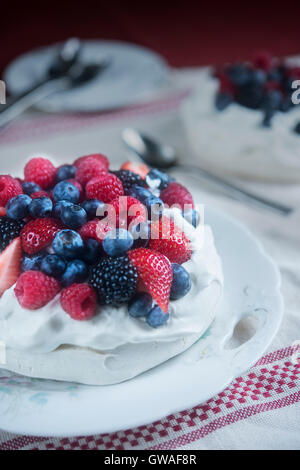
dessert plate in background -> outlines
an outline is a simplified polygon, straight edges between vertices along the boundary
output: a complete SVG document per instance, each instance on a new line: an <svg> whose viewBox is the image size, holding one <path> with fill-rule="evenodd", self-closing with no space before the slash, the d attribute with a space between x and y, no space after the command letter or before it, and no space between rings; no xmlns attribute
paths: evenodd
<svg viewBox="0 0 300 470"><path fill-rule="evenodd" d="M277 332L283 315L283 303L280 291L280 275L273 262L264 252L261 246L245 228L224 214L207 206L205 215L207 223L213 228L217 250L222 259L224 275L224 296L215 321L202 338L187 351L157 367L133 379L118 385L97 387L21 377L3 370L0 373L0 426L3 430L28 435L48 436L87 435L117 431L153 422L165 416L194 406L212 397L226 387L232 379L244 372L261 357ZM248 341L233 349L230 339L236 326L240 320L249 316L255 317L257 324L256 332Z"/></svg>
<svg viewBox="0 0 300 470"><path fill-rule="evenodd" d="M216 79L212 77L212 69L204 68L199 73L198 85L182 105L181 114L188 139L193 155L193 162L222 176L233 176L251 180L279 183L300 183L300 135L293 130L300 121L300 105L295 105L293 109L286 113L278 112L273 116L271 127L262 127L263 111L250 109L235 103L230 104L224 111L218 111L215 106L215 98L219 86ZM289 63L297 64L296 58L290 58Z"/></svg>
<svg viewBox="0 0 300 470"><path fill-rule="evenodd" d="M113 41L86 40L82 42L82 53L81 58L83 62L95 62L104 58L108 58L110 64L97 78L85 85L71 90L58 93L44 100L35 106L44 111L56 112L71 111L95 112L132 105L147 98L150 94L158 90L165 84L168 73L168 68L164 60L157 54L146 48L123 42ZM23 92L41 79L51 63L57 51L57 44L30 51L13 61L4 72L4 77L8 90L13 94L18 94Z"/></svg>

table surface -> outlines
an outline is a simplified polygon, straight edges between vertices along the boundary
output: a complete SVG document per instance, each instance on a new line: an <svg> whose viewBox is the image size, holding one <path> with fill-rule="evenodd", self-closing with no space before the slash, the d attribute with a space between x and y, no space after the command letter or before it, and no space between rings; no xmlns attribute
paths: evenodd
<svg viewBox="0 0 300 470"><path fill-rule="evenodd" d="M273 257L280 269L282 277L282 291L285 303L285 314L281 328L265 356L252 369L236 380L223 392L206 403L166 418L161 421L135 429L108 435L59 439L18 436L0 432L0 449L52 449L56 448L69 449L228 449L300 449L300 363L293 359L293 343L300 339L300 320L299 316L300 294L300 239L299 235L300 217L300 192L299 185L282 186L259 183L242 183L246 187L279 200L297 208L291 217L284 219L268 213L259 212L212 191L208 187L205 181L201 181L200 190L203 203L215 205L243 222L262 242L266 251ZM38 152L63 158L71 162L76 156L100 151L108 154L114 165L126 158L120 139L120 132L124 126L136 126L163 141L176 145L180 153L187 161L191 158L178 111L188 89L197 82L197 70L174 71L168 95L146 104L107 114L82 116L78 115L60 116L31 113L22 118L0 136L0 152L1 172L5 172L5 159L11 159L16 162L16 173L18 169L17 161L20 154L25 158ZM199 190L199 183L196 179L188 181L191 189L195 186Z"/></svg>

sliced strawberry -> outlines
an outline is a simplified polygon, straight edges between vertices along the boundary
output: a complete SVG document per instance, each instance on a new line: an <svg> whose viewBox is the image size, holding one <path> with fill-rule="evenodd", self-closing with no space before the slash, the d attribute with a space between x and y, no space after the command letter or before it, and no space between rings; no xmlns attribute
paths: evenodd
<svg viewBox="0 0 300 470"><path fill-rule="evenodd" d="M0 297L8 289L14 285L20 275L21 271L21 259L22 253L20 236L12 241L0 255Z"/></svg>
<svg viewBox="0 0 300 470"><path fill-rule="evenodd" d="M121 166L121 170L128 170L132 172L141 176L143 178L141 179L145 179L150 170L148 166L145 164L141 164L129 161L127 161Z"/></svg>
<svg viewBox="0 0 300 470"><path fill-rule="evenodd" d="M190 241L182 231L174 222L164 215L160 220L151 224L151 238L149 244L149 248L159 252L166 256L171 262L181 264L187 261L191 258L192 253Z"/></svg>
<svg viewBox="0 0 300 470"><path fill-rule="evenodd" d="M142 222L146 222L148 218L148 213L146 208L139 200L129 196L123 196L113 200L110 204L115 212L112 216L114 216L116 220L116 227L121 228L129 229L135 225Z"/></svg>
<svg viewBox="0 0 300 470"><path fill-rule="evenodd" d="M105 237L108 232L112 230L116 226L112 226L106 219L101 220L97 219L95 219L88 222L84 225L80 229L79 233L83 240L85 240L89 238L91 238L95 239L101 243Z"/></svg>
<svg viewBox="0 0 300 470"><path fill-rule="evenodd" d="M168 311L170 292L172 281L172 270L170 261L162 254L146 248L139 248L133 250L128 253L129 258L131 262L136 268L139 275L139 279L150 294L164 312L167 313Z"/></svg>

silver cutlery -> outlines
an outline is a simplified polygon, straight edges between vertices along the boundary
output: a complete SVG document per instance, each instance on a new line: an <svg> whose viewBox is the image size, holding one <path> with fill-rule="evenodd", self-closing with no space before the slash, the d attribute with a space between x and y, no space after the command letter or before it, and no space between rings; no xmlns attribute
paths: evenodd
<svg viewBox="0 0 300 470"><path fill-rule="evenodd" d="M45 77L23 93L10 99L6 105L0 106L0 128L10 122L29 108L35 104L53 93L66 90L80 86L92 80L104 70L108 66L109 62L106 57L101 61L96 63L82 64L79 60L81 49L80 40L73 38L67 41L62 45L52 63L46 72Z"/></svg>
<svg viewBox="0 0 300 470"><path fill-rule="evenodd" d="M173 146L161 144L141 133L137 130L132 128L125 128L122 133L122 138L127 148L139 156L145 163L151 167L156 167L163 170L172 169L179 169L183 171L192 172L194 176L197 174L213 183L227 192L231 196L240 201L259 208L270 210L278 214L286 216L292 212L293 208L280 203L255 194L226 179L224 179L205 169L197 166L185 164L180 164L179 158Z"/></svg>

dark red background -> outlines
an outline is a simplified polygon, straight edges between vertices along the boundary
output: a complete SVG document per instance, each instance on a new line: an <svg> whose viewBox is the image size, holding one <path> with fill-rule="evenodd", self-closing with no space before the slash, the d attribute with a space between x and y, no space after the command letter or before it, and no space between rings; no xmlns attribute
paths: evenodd
<svg viewBox="0 0 300 470"><path fill-rule="evenodd" d="M22 1L19 5L13 1L4 0L0 8L0 71L16 56L34 47L47 44L73 36L84 38L106 38L126 40L150 47L164 55L171 64L177 66L188 66L211 63L219 63L225 60L249 58L256 49L268 49L276 55L282 55L300 52L300 3L287 1L277 5L273 2L241 1L237 3L209 1L205 2L184 0L163 1L85 0L80 2L61 0Z"/></svg>

